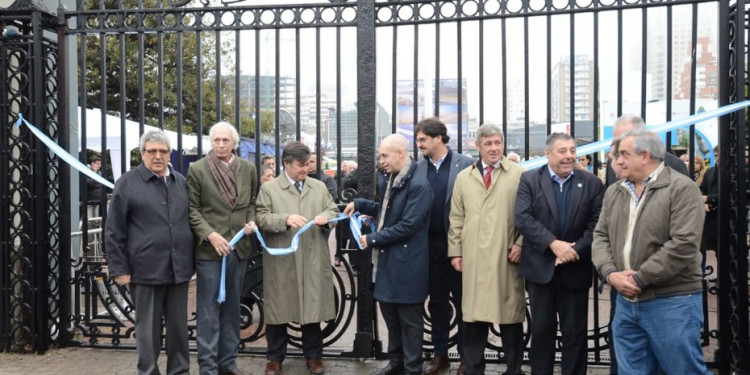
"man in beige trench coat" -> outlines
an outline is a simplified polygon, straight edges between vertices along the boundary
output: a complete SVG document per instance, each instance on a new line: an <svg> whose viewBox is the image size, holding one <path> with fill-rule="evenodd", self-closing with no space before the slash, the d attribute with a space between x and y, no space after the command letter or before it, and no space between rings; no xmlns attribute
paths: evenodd
<svg viewBox="0 0 750 375"><path fill-rule="evenodd" d="M477 130L476 145L480 154L480 160L460 172L456 178L452 198L448 239L448 257L452 258L451 263L457 271L462 272L463 291L462 302L464 329L463 339L465 367L459 373L475 375L484 373L485 364L484 353L489 327L493 324L499 324L507 369L504 374L513 375L521 374L521 365L523 357L523 323L525 316L525 298L524 283L518 276L521 237L514 224L514 215L516 195L523 168L503 157L503 140L501 128L494 124L484 124Z"/></svg>
<svg viewBox="0 0 750 375"><path fill-rule="evenodd" d="M291 142L283 149L282 160L285 170L276 178L261 185L256 204L257 225L264 237L267 246L271 248L287 248L296 232L309 221L314 220L315 224L301 236L295 253L284 255L273 255L263 251L264 309L266 322L267 358L266 375L275 375L279 373L286 353L287 335L286 325L292 321L301 325L303 353L307 360L307 367L312 374L322 374L325 370L322 360L322 336L320 322L335 318L334 290L331 268L331 259L327 241L328 220L337 217L339 212L324 184L320 181L307 177L307 165L311 154L309 148L300 142Z"/></svg>

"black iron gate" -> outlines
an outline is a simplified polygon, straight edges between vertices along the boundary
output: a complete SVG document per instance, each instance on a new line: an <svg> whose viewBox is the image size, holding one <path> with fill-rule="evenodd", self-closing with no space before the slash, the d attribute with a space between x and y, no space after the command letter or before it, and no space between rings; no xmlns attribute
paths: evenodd
<svg viewBox="0 0 750 375"><path fill-rule="evenodd" d="M398 131L409 136L420 117L439 115L450 127L455 150L472 154L475 126L490 121L503 125L507 148L528 160L536 156L546 134L564 127L582 143L599 140L613 117L628 112L638 113L651 123L671 120L684 102L686 115L699 111L702 90L712 90L700 57L704 11L719 12L714 31L719 36L713 90L718 106L747 99L746 34L745 2L704 0L684 1L509 0L499 1L367 1L257 6L233 2L140 0L78 1L74 10L50 11L36 3L20 0L0 14L0 75L0 118L3 122L0 175L10 176L1 189L3 202L0 261L0 350L45 352L50 344L68 345L75 342L102 347L133 347L132 306L128 292L108 279L100 239L101 223L106 219L105 198L96 204L102 217L88 217L97 210L70 210L72 197L68 169L24 128L11 127L20 113L85 162L88 148L102 153L104 174L114 178L138 161L131 156L132 138L150 125L174 131L178 153L172 160L180 171L203 154L205 128L222 119L237 125L248 157L258 165L265 146L278 156L284 140L294 139L309 142L337 177L343 160L357 159L361 171L374 172L376 144L383 136ZM721 153L721 219L717 269L710 268L706 279L704 343L709 364L725 373L747 373L748 334L746 212L746 173L743 153L748 144L746 110L720 119L718 132ZM344 261L342 268L333 267L338 315L324 327L326 355L369 357L381 355L377 318L368 286L369 267ZM261 265L257 256L250 260L243 311L242 352L264 352ZM589 339L590 363L608 363L608 302L592 289ZM358 192L341 192L344 200L356 195L372 196L374 173L359 173ZM696 126L686 129L686 152L697 153ZM687 64L674 58L686 45L691 49ZM78 99L63 97L68 84L78 88ZM425 349L429 351L429 319L426 315ZM65 106L78 107L78 118L69 115ZM345 237L340 232L336 247L346 248ZM77 55L61 53L77 43ZM65 69L77 63L77 76ZM662 69L664 82L653 79ZM634 86L638 100L628 99ZM640 65L632 75L630 64Z"/></svg>

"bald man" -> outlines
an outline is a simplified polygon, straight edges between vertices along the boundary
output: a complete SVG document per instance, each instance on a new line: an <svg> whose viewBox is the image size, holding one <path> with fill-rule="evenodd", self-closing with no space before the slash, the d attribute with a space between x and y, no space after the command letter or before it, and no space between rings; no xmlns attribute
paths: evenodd
<svg viewBox="0 0 750 375"><path fill-rule="evenodd" d="M357 211L377 218L377 230L360 238L360 243L367 248L373 248L373 267L374 297L378 302L388 330L388 346L389 364L372 375L411 374L422 374L422 306L428 294L429 258L428 238L429 220L433 197L433 192L425 176L415 174L417 167L408 155L409 143L402 135L394 134L384 138L379 148L380 166L383 171L378 180L379 202L363 199L357 199L346 206L344 213L349 214Z"/></svg>

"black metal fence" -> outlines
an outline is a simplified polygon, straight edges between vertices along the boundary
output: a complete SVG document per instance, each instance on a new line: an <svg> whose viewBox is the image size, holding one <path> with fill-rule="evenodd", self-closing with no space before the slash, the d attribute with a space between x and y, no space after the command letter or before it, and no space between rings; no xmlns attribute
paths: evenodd
<svg viewBox="0 0 750 375"><path fill-rule="evenodd" d="M745 1L599 1L595 0L373 1L251 6L229 1L192 3L156 0L79 1L76 8L52 13L22 1L0 15L5 32L0 39L0 93L0 117L5 130L0 136L0 175L10 177L1 188L3 205L0 216L8 225L0 231L0 350L44 352L50 344L69 345L74 334L79 342L100 347L133 347L132 308L127 290L117 286L106 276L105 250L98 244L101 221L91 220L89 209L71 213L69 171L24 128L11 128L20 113L86 163L88 149L102 154L104 176L115 178L140 161L132 151L138 136L149 126L170 130L176 150L173 165L183 171L210 147L203 135L211 124L222 119L236 125L243 139L241 154L258 164L264 148L279 156L285 140L306 141L318 154L319 168L331 170L341 186L341 161L355 159L359 162L359 195L372 196L377 140L396 131L412 138L414 124L423 117L437 115L448 125L453 149L474 155L473 134L482 123L500 123L506 135L506 150L518 152L524 160L539 156L544 137L552 131L569 131L581 144L607 138L615 118L624 113L637 113L651 125L745 99L747 91L746 40ZM746 174L743 152L749 142L744 111L720 119L714 128L721 146L721 222L717 269L710 268L706 278L704 343L709 364L725 373L747 371L748 337L746 211ZM337 318L324 326L327 355L366 357L382 355L377 316L369 289L367 262L331 269L336 287ZM253 257L248 270L243 315L242 352L263 353L262 282L258 257ZM608 300L591 291L590 363L608 363ZM700 136L712 127L698 123L681 132L669 132L664 139L675 152L709 156L712 137ZM68 84L78 88L78 99L60 98ZM68 229L78 218L81 226L72 242ZM65 105L79 108L77 120L66 115ZM105 196L96 205L106 221ZM426 315L425 349L429 351L429 319ZM78 45L76 56L65 55L67 45ZM336 247L346 248L345 235L340 233ZM78 139L68 139L71 128L77 126ZM82 183L80 196L85 198L88 189ZM66 74L77 63L77 75ZM605 156L594 154L595 165ZM500 348L491 338L490 349Z"/></svg>

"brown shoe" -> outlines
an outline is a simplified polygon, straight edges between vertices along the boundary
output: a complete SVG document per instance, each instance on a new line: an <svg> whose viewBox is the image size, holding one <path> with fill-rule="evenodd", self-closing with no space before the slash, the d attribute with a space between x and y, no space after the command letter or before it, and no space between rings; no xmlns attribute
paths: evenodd
<svg viewBox="0 0 750 375"><path fill-rule="evenodd" d="M269 361L266 366L266 368L265 375L277 375L281 372L282 366L281 362L275 361Z"/></svg>
<svg viewBox="0 0 750 375"><path fill-rule="evenodd" d="M317 358L313 359L307 359L307 368L312 374L317 375L324 374L325 372L325 367L321 359L320 358Z"/></svg>
<svg viewBox="0 0 750 375"><path fill-rule="evenodd" d="M424 374L428 375L432 375L436 374L441 370L450 367L450 362L447 356L442 356L438 355L433 357L430 363L424 371Z"/></svg>
<svg viewBox="0 0 750 375"><path fill-rule="evenodd" d="M459 366L457 370L456 375L464 375L465 360L461 359Z"/></svg>

